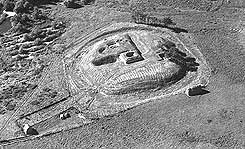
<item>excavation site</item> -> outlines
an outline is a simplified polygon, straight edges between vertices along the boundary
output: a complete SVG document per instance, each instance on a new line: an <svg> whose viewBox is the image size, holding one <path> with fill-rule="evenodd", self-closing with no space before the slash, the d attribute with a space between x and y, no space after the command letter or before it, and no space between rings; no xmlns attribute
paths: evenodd
<svg viewBox="0 0 245 149"><path fill-rule="evenodd" d="M245 148L245 50L245 19L244 15L245 3L241 0L198 0L192 1L170 0L154 0L150 1L138 0L0 0L0 148L19 149L162 149L241 149Z"/></svg>

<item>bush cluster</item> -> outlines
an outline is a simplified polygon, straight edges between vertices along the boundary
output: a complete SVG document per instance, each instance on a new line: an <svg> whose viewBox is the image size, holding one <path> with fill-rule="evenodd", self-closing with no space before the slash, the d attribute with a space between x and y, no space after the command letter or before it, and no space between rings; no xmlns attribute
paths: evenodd
<svg viewBox="0 0 245 149"><path fill-rule="evenodd" d="M15 7L14 7L13 11L17 13L23 13L27 12L31 9L33 9L33 7L28 1L24 0L20 0L15 3Z"/></svg>
<svg viewBox="0 0 245 149"><path fill-rule="evenodd" d="M154 25L165 26L172 25L176 25L172 20L172 19L168 17L161 19L155 18L157 17L150 16L146 14L144 14L140 12L133 12L132 14L132 18L135 23L141 24Z"/></svg>
<svg viewBox="0 0 245 149"><path fill-rule="evenodd" d="M39 8L35 6L30 2L29 1L31 0L20 0L16 1L12 0L2 0L2 2L0 2L0 11L4 11L3 10L7 11L11 11L16 13L18 15L16 15L11 18L11 22L13 27L11 31L10 29L10 32L15 33L22 33L29 32L29 28L33 26L33 23L38 21L45 20L46 18L46 17Z"/></svg>

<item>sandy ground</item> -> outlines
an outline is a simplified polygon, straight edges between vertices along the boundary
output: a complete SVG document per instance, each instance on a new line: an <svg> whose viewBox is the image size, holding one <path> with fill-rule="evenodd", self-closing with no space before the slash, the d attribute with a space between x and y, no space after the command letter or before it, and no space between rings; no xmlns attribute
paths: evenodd
<svg viewBox="0 0 245 149"><path fill-rule="evenodd" d="M111 117L104 118L99 120L95 123L78 128L35 139L6 146L6 148L21 148L25 149L30 148L96 148L137 148L141 149L148 148L171 149L173 148L180 149L194 148L199 149L213 149L218 148L222 149L229 148L245 148L245 69L244 30L244 8L241 0L236 3L231 3L216 12L207 12L197 11L168 13L164 15L172 17L174 22L176 22L178 27L185 28L194 38L196 43L212 68L212 76L210 79L210 83L207 88L210 92L209 94L192 97L191 98L184 95L179 95L146 104L116 115ZM63 9L58 6L51 6L53 10L51 14L55 17L60 16L71 21L71 25L70 30L61 38L66 38L68 42L73 40L94 28L99 24L114 21L128 21L128 13L119 13L113 8L109 8L89 6L85 8L75 9ZM165 10L158 10L157 13Z"/></svg>

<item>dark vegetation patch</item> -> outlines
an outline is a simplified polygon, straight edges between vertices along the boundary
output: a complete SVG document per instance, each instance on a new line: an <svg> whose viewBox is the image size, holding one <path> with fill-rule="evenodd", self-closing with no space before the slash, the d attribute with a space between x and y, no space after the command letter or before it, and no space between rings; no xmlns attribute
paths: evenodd
<svg viewBox="0 0 245 149"><path fill-rule="evenodd" d="M158 19L157 17L153 17L146 14L144 14L141 12L135 11L137 12L133 12L132 14L132 18L136 24L137 23L140 24L155 25L163 26L164 27L170 25L176 25L172 20L172 19L168 17L163 19Z"/></svg>
<svg viewBox="0 0 245 149"><path fill-rule="evenodd" d="M175 27L176 23L172 21L173 20L169 17L168 17L162 19L158 19L157 17L150 16L141 12L140 12L137 11L132 13L132 18L134 22L140 24L144 24L156 27L166 28L171 30L176 33L182 33L180 32L188 33L188 30L187 30L183 28Z"/></svg>
<svg viewBox="0 0 245 149"><path fill-rule="evenodd" d="M13 11L17 14L9 19L14 26L0 38L0 80L1 84L0 95L0 107L1 105L0 113L3 114L7 111L11 111L15 109L16 105L21 102L24 95L32 91L37 87L38 81L41 77L45 69L51 61L51 55L61 54L57 53L51 50L52 44L55 40L65 32L66 24L62 19L50 18L48 16L46 10L42 8L43 5L54 4L59 1L52 1L43 0L45 1L27 0L4 0L0 2L1 10L12 11ZM55 93L50 93L50 98L56 97ZM38 104L38 102L34 102L33 104Z"/></svg>
<svg viewBox="0 0 245 149"><path fill-rule="evenodd" d="M92 4L96 1L94 0L63 0L63 4L68 8L78 9L79 8L83 7L83 6Z"/></svg>
<svg viewBox="0 0 245 149"><path fill-rule="evenodd" d="M47 16L45 10L46 9L39 8L43 5L51 4L55 4L60 1L56 0L45 0L41 1L31 0L18 0L20 1L12 0L5 0L2 5L5 6L1 9L15 12L18 15L13 16L11 19L11 21L14 27L12 29L10 33L27 33L31 32L34 27L46 24L47 26L52 24L49 23L55 21ZM13 7L9 8L7 6L9 5L13 5Z"/></svg>
<svg viewBox="0 0 245 149"><path fill-rule="evenodd" d="M74 1L76 0L64 0L63 2L66 7L69 8L74 8L75 9L83 7Z"/></svg>
<svg viewBox="0 0 245 149"><path fill-rule="evenodd" d="M62 0L28 0L29 2L35 6L40 6L41 7L47 5L55 5Z"/></svg>
<svg viewBox="0 0 245 149"><path fill-rule="evenodd" d="M30 103L32 105L40 106L41 105L46 101L50 99L54 99L58 94L58 92L56 90L48 88L44 88L36 98L38 98ZM51 101L52 103L52 100Z"/></svg>

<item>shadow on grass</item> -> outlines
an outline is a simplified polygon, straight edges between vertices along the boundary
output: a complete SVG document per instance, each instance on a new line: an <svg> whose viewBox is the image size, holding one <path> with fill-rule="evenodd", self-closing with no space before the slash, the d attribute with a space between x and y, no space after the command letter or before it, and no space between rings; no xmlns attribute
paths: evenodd
<svg viewBox="0 0 245 149"><path fill-rule="evenodd" d="M76 9L83 7L82 5L75 3L72 4L72 5L67 8L71 8Z"/></svg>
<svg viewBox="0 0 245 149"><path fill-rule="evenodd" d="M202 95L210 93L210 91L203 89L206 87L202 86L197 86L197 87L190 89L189 90L189 96L195 96Z"/></svg>
<svg viewBox="0 0 245 149"><path fill-rule="evenodd" d="M59 2L61 2L61 0L28 0L29 2L35 6L39 6L50 5L55 5Z"/></svg>
<svg viewBox="0 0 245 149"><path fill-rule="evenodd" d="M175 27L171 27L166 25L156 24L148 24L151 26L165 28L169 29L176 33L182 33L180 32L187 33L188 33L188 30L187 30L183 28Z"/></svg>

